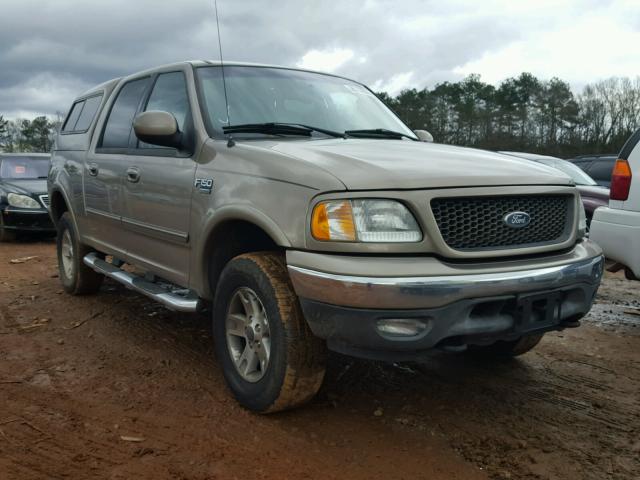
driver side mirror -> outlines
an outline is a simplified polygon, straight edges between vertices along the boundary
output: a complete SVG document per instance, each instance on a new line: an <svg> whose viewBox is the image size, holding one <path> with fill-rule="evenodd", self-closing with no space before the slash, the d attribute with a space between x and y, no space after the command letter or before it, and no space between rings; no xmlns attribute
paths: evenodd
<svg viewBox="0 0 640 480"><path fill-rule="evenodd" d="M425 142L433 143L434 140L433 137L428 131L424 130L414 130L415 135L417 136L420 141Z"/></svg>
<svg viewBox="0 0 640 480"><path fill-rule="evenodd" d="M177 121L171 113L164 111L146 111L136 116L133 123L134 131L138 139L146 143L161 146L179 149L183 148L183 136L178 127Z"/></svg>

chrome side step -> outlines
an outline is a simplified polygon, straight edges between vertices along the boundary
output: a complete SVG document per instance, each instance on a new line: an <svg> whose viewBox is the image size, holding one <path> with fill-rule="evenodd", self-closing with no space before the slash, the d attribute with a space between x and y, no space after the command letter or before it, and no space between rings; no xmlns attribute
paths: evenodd
<svg viewBox="0 0 640 480"><path fill-rule="evenodd" d="M144 295L158 302L171 310L182 312L195 312L200 310L202 306L202 302L193 292L183 289L177 287L173 289L149 281L144 278L125 271L101 259L94 253L89 253L83 258L83 262L88 266L97 272L122 284L128 288Z"/></svg>

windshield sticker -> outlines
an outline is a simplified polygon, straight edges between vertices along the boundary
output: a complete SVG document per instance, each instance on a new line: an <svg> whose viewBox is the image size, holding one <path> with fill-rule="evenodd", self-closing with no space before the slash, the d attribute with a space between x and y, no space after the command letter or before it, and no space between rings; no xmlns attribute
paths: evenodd
<svg viewBox="0 0 640 480"><path fill-rule="evenodd" d="M15 166L15 173L18 174L24 174L26 173L26 169L25 166L23 166L17 165L19 166Z"/></svg>

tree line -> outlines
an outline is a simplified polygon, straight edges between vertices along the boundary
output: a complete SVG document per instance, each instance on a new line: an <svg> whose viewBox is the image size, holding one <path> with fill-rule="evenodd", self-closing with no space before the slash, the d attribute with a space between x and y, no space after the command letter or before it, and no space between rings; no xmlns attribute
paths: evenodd
<svg viewBox="0 0 640 480"><path fill-rule="evenodd" d="M55 120L44 116L39 116L31 120L25 119L9 120L0 115L0 152L49 152L52 147L55 135L61 123L60 114Z"/></svg>
<svg viewBox="0 0 640 480"><path fill-rule="evenodd" d="M612 78L585 86L580 93L575 94L568 83L556 78L544 81L529 73L523 73L517 77L506 79L497 86L483 82L479 75L470 75L458 82L443 82L430 89L406 89L393 98L384 92L377 95L413 129L426 129L433 135L436 142L475 147L492 150L504 150L546 154L565 158L580 154L603 153L618 153L625 141L640 125L640 78Z"/></svg>
<svg viewBox="0 0 640 480"><path fill-rule="evenodd" d="M574 93L568 83L556 78L541 80L529 73L523 73L516 77L506 79L497 86L483 82L479 75L470 75L460 81L439 83L430 89L406 89L394 97L382 92L377 95L412 128L429 130L437 142L496 150L522 151L568 157L580 154L601 153L617 153L625 141L640 125L640 78L612 78L585 86L580 93ZM54 136L63 118L58 114L55 119L44 116L29 119L6 120L0 114L0 152L49 152L52 146Z"/></svg>

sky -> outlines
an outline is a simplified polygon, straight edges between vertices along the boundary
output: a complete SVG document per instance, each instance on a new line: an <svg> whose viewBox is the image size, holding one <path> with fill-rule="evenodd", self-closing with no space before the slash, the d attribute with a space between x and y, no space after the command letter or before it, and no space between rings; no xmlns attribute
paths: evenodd
<svg viewBox="0 0 640 480"><path fill-rule="evenodd" d="M545 80L557 76L569 82L577 92L586 84L613 76L638 76L640 64L640 0L480 0L334 0L217 0L224 59L300 67L337 73L368 84L375 90L396 94L405 88L433 87L437 82L458 80L474 72L485 81L496 84L508 77L527 71ZM29 118L66 112L75 96L104 81L158 65L189 59L220 59L213 0L0 0L0 114L7 118Z"/></svg>

